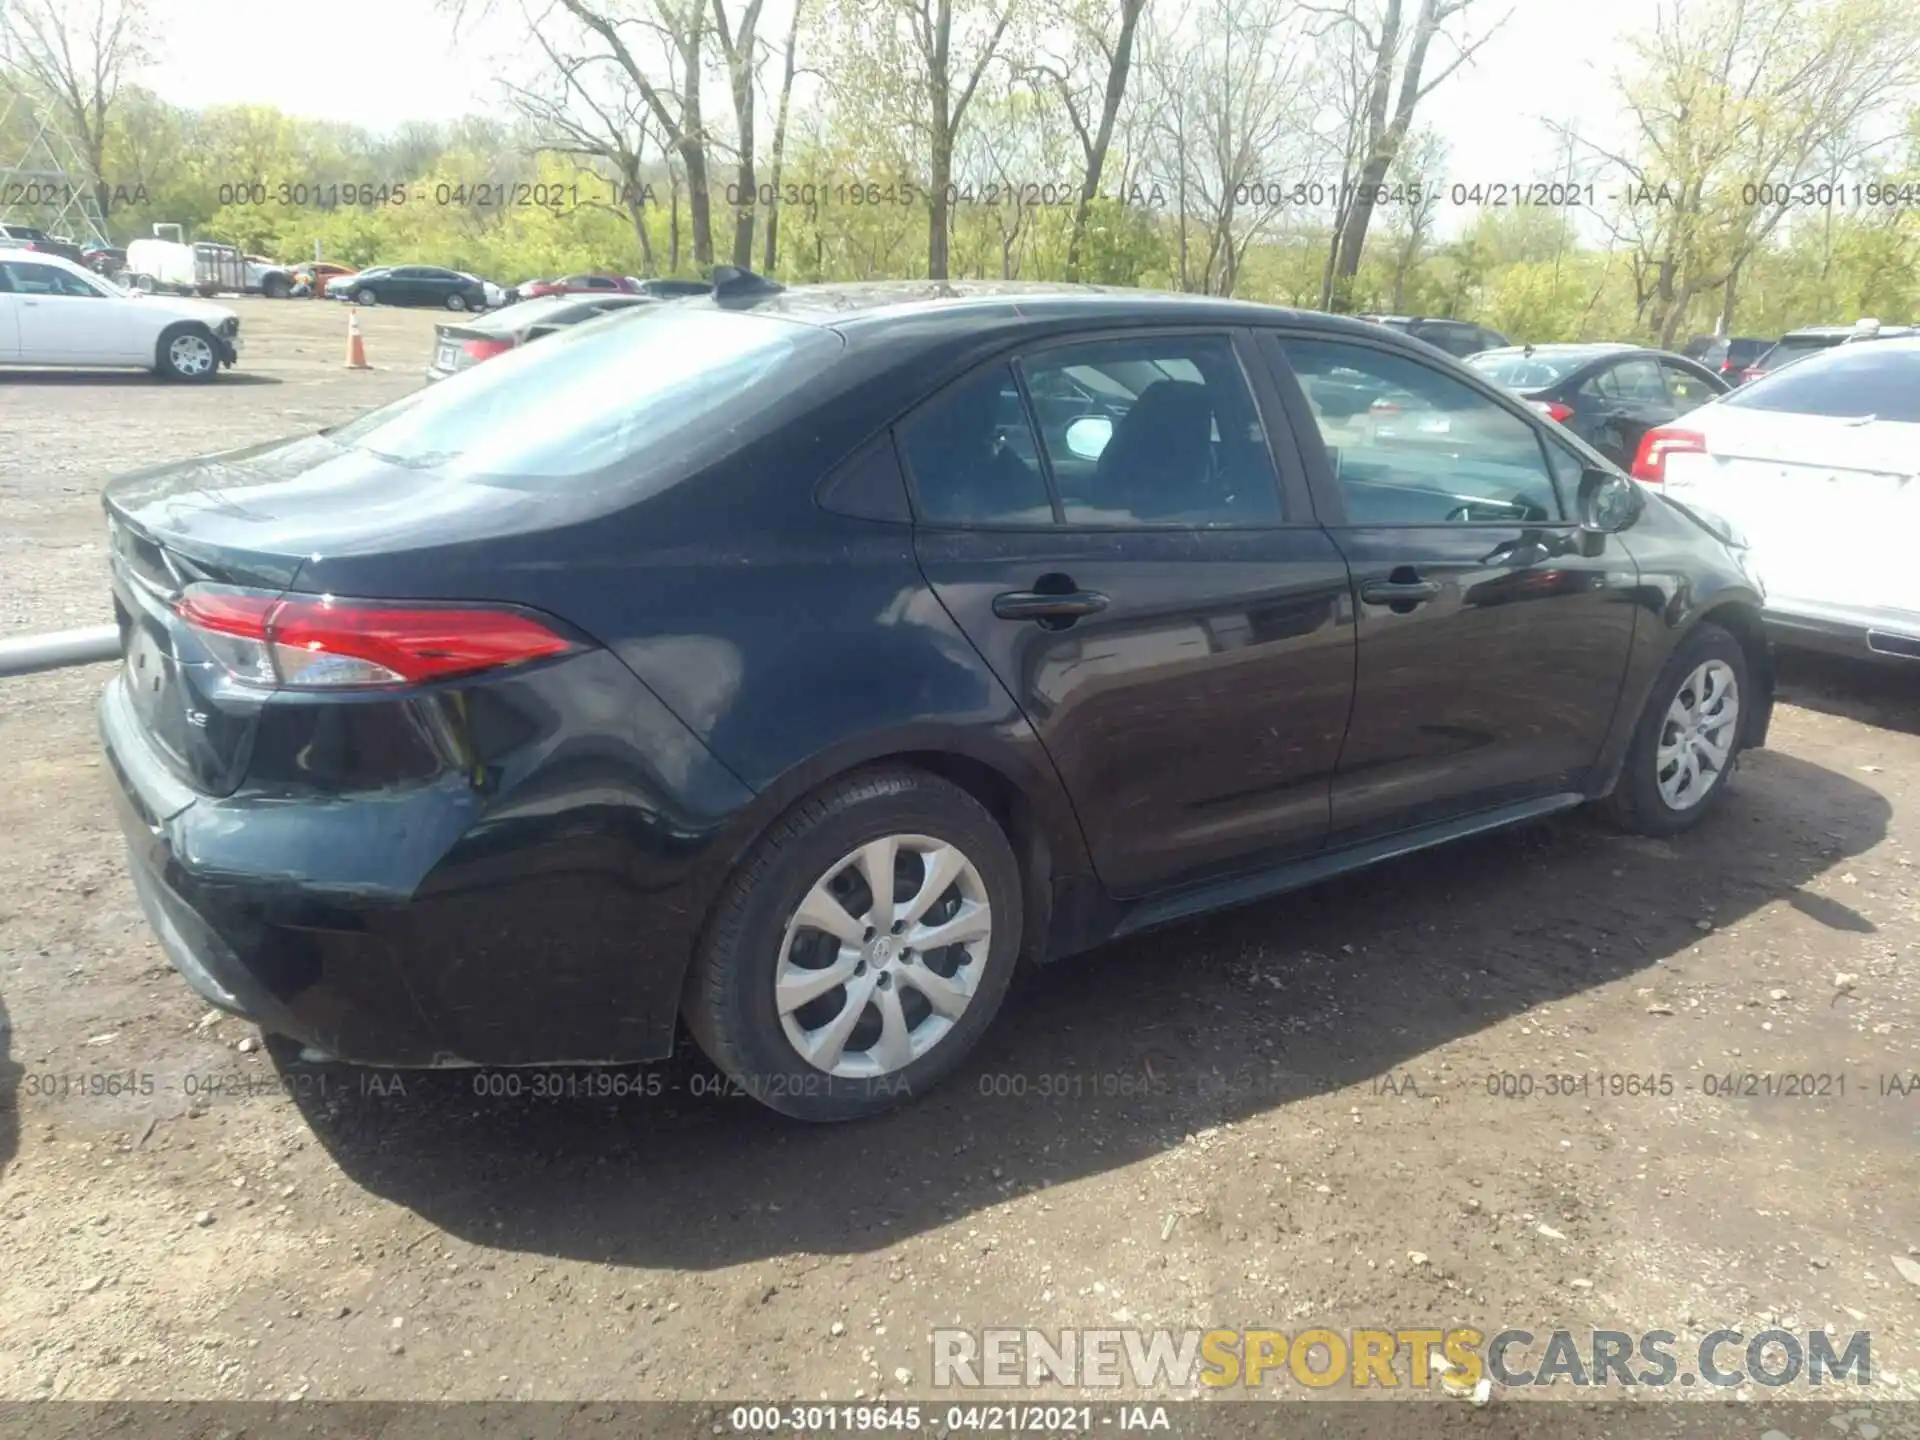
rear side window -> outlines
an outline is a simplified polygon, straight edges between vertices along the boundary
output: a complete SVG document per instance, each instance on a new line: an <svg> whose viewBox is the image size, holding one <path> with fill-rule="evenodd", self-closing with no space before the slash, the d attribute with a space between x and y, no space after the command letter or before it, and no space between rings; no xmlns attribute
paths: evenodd
<svg viewBox="0 0 1920 1440"><path fill-rule="evenodd" d="M742 416L766 412L807 383L841 347L840 337L829 330L747 313L658 305L595 324L570 327L534 346L524 346L332 431L329 439L403 466L437 469L454 477L554 483L581 481L643 456L667 462L686 452L724 444Z"/></svg>
<svg viewBox="0 0 1920 1440"><path fill-rule="evenodd" d="M1055 517L1012 367L1003 364L989 367L934 398L896 428L897 441L914 485L920 519L937 524L996 526L1052 525Z"/></svg>
<svg viewBox="0 0 1920 1440"><path fill-rule="evenodd" d="M1899 341L1835 347L1754 381L1730 394L1722 403L1746 409L1847 418L1869 416L1881 420L1920 424L1920 350Z"/></svg>

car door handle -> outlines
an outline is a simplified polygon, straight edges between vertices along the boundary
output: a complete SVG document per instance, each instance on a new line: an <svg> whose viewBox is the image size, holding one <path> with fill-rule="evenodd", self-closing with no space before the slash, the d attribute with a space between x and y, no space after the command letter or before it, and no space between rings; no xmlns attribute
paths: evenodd
<svg viewBox="0 0 1920 1440"><path fill-rule="evenodd" d="M1098 613L1107 608L1109 601L1107 595L1089 591L1071 591L1060 593L1032 591L1017 591L1000 594L993 599L993 611L997 617L1009 620L1073 619Z"/></svg>
<svg viewBox="0 0 1920 1440"><path fill-rule="evenodd" d="M1362 600L1368 604L1387 605L1426 601L1439 596L1442 588L1438 582L1427 580L1395 581L1390 580L1374 580L1363 583L1360 592Z"/></svg>

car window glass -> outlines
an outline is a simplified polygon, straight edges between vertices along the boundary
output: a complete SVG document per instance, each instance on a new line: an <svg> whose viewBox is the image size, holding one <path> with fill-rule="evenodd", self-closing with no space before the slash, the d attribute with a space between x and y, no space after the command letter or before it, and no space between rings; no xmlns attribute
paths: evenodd
<svg viewBox="0 0 1920 1440"><path fill-rule="evenodd" d="M1578 353L1566 354L1527 353L1502 349L1479 352L1467 361L1471 368L1500 385L1521 390L1541 388L1554 384L1590 361L1592 356Z"/></svg>
<svg viewBox="0 0 1920 1440"><path fill-rule="evenodd" d="M1312 409L1352 525L1544 522L1559 521L1565 514L1534 426L1457 379L1410 357L1343 342L1288 338L1281 345Z"/></svg>
<svg viewBox="0 0 1920 1440"><path fill-rule="evenodd" d="M15 261L4 264L14 293L37 295L62 295L83 298L100 298L103 293L82 279L52 265Z"/></svg>
<svg viewBox="0 0 1920 1440"><path fill-rule="evenodd" d="M1101 525L1188 525L1277 524L1282 518L1278 482L1256 406L1230 339L1222 335L1123 338L1050 348L1022 358L1041 442L1067 524ZM1067 396L1063 382L1071 378L1083 394Z"/></svg>
<svg viewBox="0 0 1920 1440"><path fill-rule="evenodd" d="M1611 397L1630 403L1647 404L1666 404L1668 397L1666 386L1655 363L1647 359L1629 359L1612 366L1607 373Z"/></svg>
<svg viewBox="0 0 1920 1440"><path fill-rule="evenodd" d="M1666 391L1671 403L1684 409L1695 408L1713 398L1718 392L1704 380L1675 365L1664 363L1659 367L1666 384Z"/></svg>
<svg viewBox="0 0 1920 1440"><path fill-rule="evenodd" d="M919 518L933 523L965 525L1052 525L1055 516L1012 368L1004 364L990 367L938 395L896 427L896 435L917 496Z"/></svg>
<svg viewBox="0 0 1920 1440"><path fill-rule="evenodd" d="M1745 409L1851 418L1870 415L1879 420L1920 424L1920 351L1909 342L1884 342L1879 344L1835 347L1768 374L1731 393L1722 403Z"/></svg>
<svg viewBox="0 0 1920 1440"><path fill-rule="evenodd" d="M601 480L639 487L737 446L742 421L741 396L752 395L755 405L774 410L805 385L843 344L833 331L747 314L658 305L618 325L574 326L538 345L517 348L466 373L458 386L433 385L328 433L327 442L368 452L401 467L434 469L442 478L572 490Z"/></svg>

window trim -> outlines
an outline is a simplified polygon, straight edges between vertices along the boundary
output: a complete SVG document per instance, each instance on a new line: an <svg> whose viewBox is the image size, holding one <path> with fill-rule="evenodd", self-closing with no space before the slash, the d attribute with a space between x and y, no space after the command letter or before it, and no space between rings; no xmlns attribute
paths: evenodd
<svg viewBox="0 0 1920 1440"><path fill-rule="evenodd" d="M908 488L914 526L932 531L1040 534L1106 534L1248 532L1317 527L1309 480L1299 460L1291 417L1283 409L1249 327L1217 324L1109 325L1018 341L978 362L907 409L888 425ZM1225 338L1238 366L1262 432L1274 480L1280 519L1262 522L1093 524L1066 520L1052 468L1032 405L1022 361L1045 352L1108 341L1143 342L1197 338ZM1012 370L1022 412L1040 462L1040 473L1055 519L1049 524L939 520L925 516L920 489L900 430L922 412L996 365ZM1297 457L1294 466L1286 464L1289 452Z"/></svg>
<svg viewBox="0 0 1920 1440"><path fill-rule="evenodd" d="M1545 447L1556 442L1543 423L1513 395L1486 382L1464 362L1448 355L1449 365L1438 365L1409 346L1397 345L1370 335L1355 335L1339 330L1294 324L1260 327L1259 339L1275 385L1286 406L1295 441L1306 470L1320 524L1327 529L1485 530L1527 528L1538 530L1578 530L1577 498L1565 495ZM1375 351L1434 369L1514 416L1532 432L1541 448L1542 471L1561 509L1561 517L1540 523L1515 520L1403 522L1391 525L1352 522L1347 515L1345 498L1334 475L1324 439L1300 381L1286 357L1284 342L1288 339L1350 346ZM1582 459L1582 470L1592 467Z"/></svg>

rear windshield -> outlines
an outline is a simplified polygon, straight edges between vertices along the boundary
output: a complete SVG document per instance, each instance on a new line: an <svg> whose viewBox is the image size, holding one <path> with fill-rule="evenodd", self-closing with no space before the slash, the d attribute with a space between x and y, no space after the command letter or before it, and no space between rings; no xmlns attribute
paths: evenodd
<svg viewBox="0 0 1920 1440"><path fill-rule="evenodd" d="M1467 358L1466 364L1495 383L1514 389L1530 389L1551 385L1596 358L1593 354L1545 355L1505 354L1482 352Z"/></svg>
<svg viewBox="0 0 1920 1440"><path fill-rule="evenodd" d="M643 452L663 460L701 438L725 437L741 418L766 409L810 378L842 342L831 330L761 316L701 307L658 305L620 313L604 322L572 328L482 364L330 432L329 439L399 465L435 469L451 476L561 482L599 474Z"/></svg>
<svg viewBox="0 0 1920 1440"><path fill-rule="evenodd" d="M1906 344L1882 343L1831 347L1736 390L1720 403L1755 410L1850 418L1868 416L1889 421L1920 423L1920 349Z"/></svg>

